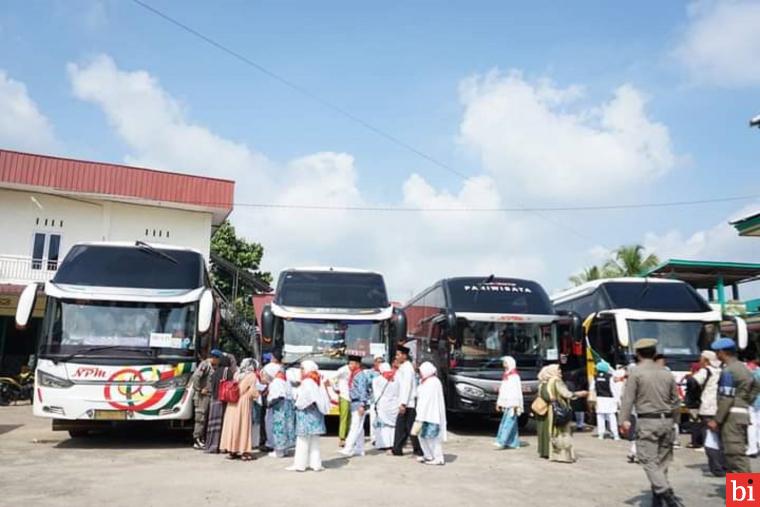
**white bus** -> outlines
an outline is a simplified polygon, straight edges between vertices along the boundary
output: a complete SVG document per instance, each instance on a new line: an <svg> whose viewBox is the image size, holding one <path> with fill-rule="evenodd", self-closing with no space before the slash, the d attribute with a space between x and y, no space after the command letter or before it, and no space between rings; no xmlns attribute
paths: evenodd
<svg viewBox="0 0 760 507"><path fill-rule="evenodd" d="M73 437L85 436L89 431L127 422L162 421L173 427L185 427L193 419L192 398L188 384L200 352L214 346L215 336L212 326L214 301L204 259L201 253L191 249L143 243L104 242L100 243L80 243L73 246L44 290L47 300L36 363L33 411L36 416L50 418L54 430L68 430ZM17 325L27 325L38 291L38 284L29 284L21 294L16 317Z"/></svg>
<svg viewBox="0 0 760 507"><path fill-rule="evenodd" d="M287 269L281 272L273 301L263 309L261 317L261 352L282 352L284 364L295 367L299 361L306 358L316 361L324 378L331 378L337 369L347 363L346 355L360 355L367 366L371 365L373 356L381 355L390 360L397 343L406 337L406 321L403 313L389 302L383 277L378 273L355 269L314 267ZM332 407L331 414L337 414L337 393L331 391Z"/></svg>
<svg viewBox="0 0 760 507"><path fill-rule="evenodd" d="M712 308L691 286L681 281L657 278L630 277L595 280L554 295L552 301L556 309L576 312L587 322L586 345L612 365L628 365L633 359L633 343L640 338L656 338L658 342L658 352L665 356L667 363L679 383L699 356L719 334L722 317L721 312ZM738 318L737 323L742 330L738 335L739 347L743 349L747 342L746 325Z"/></svg>

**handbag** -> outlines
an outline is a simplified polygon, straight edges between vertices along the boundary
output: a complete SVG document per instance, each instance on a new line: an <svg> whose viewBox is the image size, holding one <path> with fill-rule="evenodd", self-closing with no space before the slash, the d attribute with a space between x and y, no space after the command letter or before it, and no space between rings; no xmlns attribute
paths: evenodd
<svg viewBox="0 0 760 507"><path fill-rule="evenodd" d="M238 403L240 396L240 390L237 381L224 379L225 380L220 381L219 388L219 400L223 402L230 403ZM227 373L225 368L224 376L226 377Z"/></svg>
<svg viewBox="0 0 760 507"><path fill-rule="evenodd" d="M535 415L540 416L545 416L548 412L549 405L540 395L540 388L539 392L536 397L533 401L531 405L531 410Z"/></svg>
<svg viewBox="0 0 760 507"><path fill-rule="evenodd" d="M410 432L411 436L417 437L420 433L422 428L422 424L424 424L420 421L415 421L412 427Z"/></svg>
<svg viewBox="0 0 760 507"><path fill-rule="evenodd" d="M552 421L554 426L564 426L572 421L573 417L573 413L570 407L560 402L553 394L553 387L556 387L556 381L555 386L549 385L548 388L552 410Z"/></svg>

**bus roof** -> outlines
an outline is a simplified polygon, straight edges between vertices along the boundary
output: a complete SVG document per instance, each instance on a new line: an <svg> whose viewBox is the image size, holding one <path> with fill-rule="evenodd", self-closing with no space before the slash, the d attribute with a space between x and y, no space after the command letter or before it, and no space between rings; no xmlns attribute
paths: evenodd
<svg viewBox="0 0 760 507"><path fill-rule="evenodd" d="M127 247L140 248L134 241L85 241L76 243L71 247L80 245L87 246L118 247ZM193 252L202 255L200 251L192 248L175 245L160 243L142 242L153 248L161 250L172 250Z"/></svg>
<svg viewBox="0 0 760 507"><path fill-rule="evenodd" d="M376 274L380 275L381 274L375 271L353 268L325 266L315 266L311 267L299 267L285 268L280 272L332 272L345 273Z"/></svg>
<svg viewBox="0 0 760 507"><path fill-rule="evenodd" d="M619 277L617 278L607 278L590 281L575 287L554 294L550 297L553 303L563 302L592 292L599 287L607 283L629 283L633 284L654 283L673 283L678 284L684 282L677 280L649 277Z"/></svg>

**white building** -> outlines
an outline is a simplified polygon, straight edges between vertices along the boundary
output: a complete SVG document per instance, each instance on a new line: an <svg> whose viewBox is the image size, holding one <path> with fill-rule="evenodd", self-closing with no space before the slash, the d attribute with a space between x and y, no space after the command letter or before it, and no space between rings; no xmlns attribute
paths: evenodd
<svg viewBox="0 0 760 507"><path fill-rule="evenodd" d="M172 244L198 249L208 258L212 232L232 211L234 181L193 176L133 167L0 150L0 287L0 372L8 370L6 358L30 353L29 338L22 339L13 322L17 298L24 285L32 281L43 282L52 278L59 263L73 244L83 241L141 241ZM37 335L33 325L27 332Z"/></svg>

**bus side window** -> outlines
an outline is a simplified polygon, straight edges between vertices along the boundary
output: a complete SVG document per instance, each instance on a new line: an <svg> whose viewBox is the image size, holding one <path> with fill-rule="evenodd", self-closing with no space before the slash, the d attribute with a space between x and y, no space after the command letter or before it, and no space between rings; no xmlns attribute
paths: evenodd
<svg viewBox="0 0 760 507"><path fill-rule="evenodd" d="M614 366L617 348L617 340L614 325L614 321L610 319L594 319L589 330L588 336L591 349L612 365Z"/></svg>

